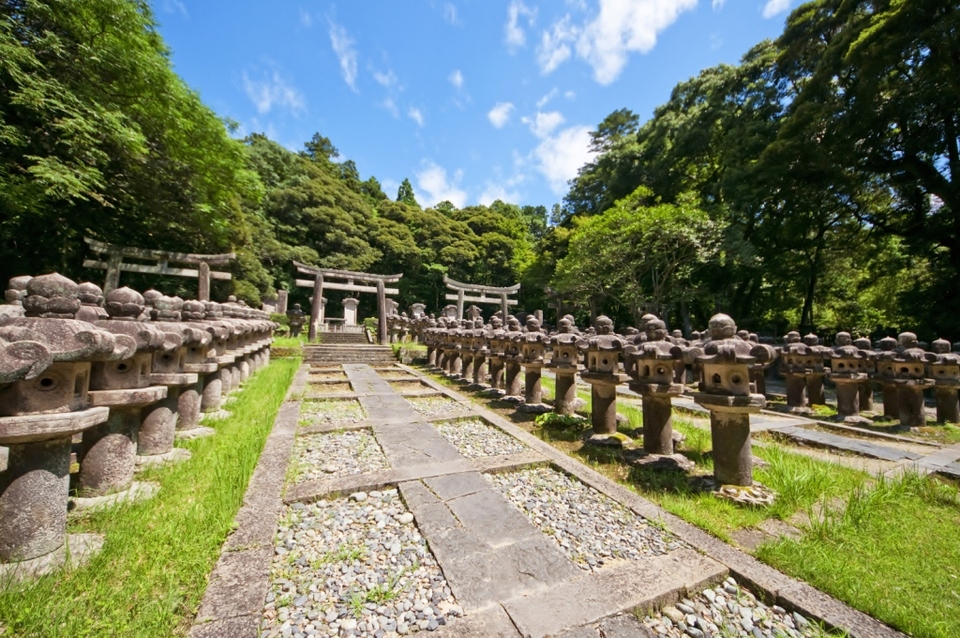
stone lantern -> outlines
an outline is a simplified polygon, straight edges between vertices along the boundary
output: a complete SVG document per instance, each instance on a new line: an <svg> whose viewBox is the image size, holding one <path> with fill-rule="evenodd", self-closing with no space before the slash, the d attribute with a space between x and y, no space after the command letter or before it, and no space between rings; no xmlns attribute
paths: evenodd
<svg viewBox="0 0 960 638"><path fill-rule="evenodd" d="M131 357L117 361L96 362L92 365L89 396L92 405L110 407L110 416L106 422L84 432L79 457L80 466L77 507L97 504L96 497L113 495L112 502L153 495L154 488L145 484L134 484L133 480L142 409L167 397L167 386L152 384L151 375L153 354L163 349L170 351L181 346L181 339L165 333L138 319L144 310L144 299L139 293L127 287L112 290L106 297L106 309L110 319L95 322L95 326L118 335L126 335L136 341L136 351Z"/></svg>
<svg viewBox="0 0 960 638"><path fill-rule="evenodd" d="M830 372L830 378L836 386L837 402L837 420L850 425L865 424L872 424L870 420L860 415L859 406L859 392L864 380L868 378L869 363L871 355L869 351L862 350L854 345L850 334L846 332L839 332L835 338L835 345L828 355L831 361Z"/></svg>
<svg viewBox="0 0 960 638"><path fill-rule="evenodd" d="M937 358L928 364L928 376L934 380L937 409L937 422L942 423L946 422L955 423L960 422L960 402L958 392L960 388L960 354L951 352L951 343L940 338L931 343L932 352Z"/></svg>
<svg viewBox="0 0 960 638"><path fill-rule="evenodd" d="M504 348L504 332L501 316L495 315L491 319L489 328L484 335L484 339L487 349L487 356L489 363L490 389L485 392L493 396L501 396L503 392L505 363L503 358Z"/></svg>
<svg viewBox="0 0 960 638"><path fill-rule="evenodd" d="M457 383L466 384L470 384L473 373L474 359L473 342L474 338L473 333L473 319L463 319L461 322L461 329L457 332L458 348L460 353L461 365L460 377Z"/></svg>
<svg viewBox="0 0 960 638"><path fill-rule="evenodd" d="M306 322L306 317L299 303L295 303L291 309L287 311L287 315L289 322L290 329L292 337L299 337L301 331Z"/></svg>
<svg viewBox="0 0 960 638"><path fill-rule="evenodd" d="M811 399L813 393L823 394L823 376L830 371L824 365L823 352L817 345L818 339L813 335L802 340L798 332L792 331L786 335L784 344L780 350L780 367L785 377L787 408L789 412L802 415L809 415L813 412L807 405L816 402ZM814 381L811 385L811 377Z"/></svg>
<svg viewBox="0 0 960 638"><path fill-rule="evenodd" d="M89 282L85 282L78 285L78 298L81 303L81 307L77 312L75 316L76 320L86 321L91 323L110 318L103 306L104 302L104 296L101 288L95 284Z"/></svg>
<svg viewBox="0 0 960 638"><path fill-rule="evenodd" d="M710 411L715 479L723 485L748 488L754 485L752 473L753 459L751 445L749 414L760 412L766 405L765 396L755 393L749 379L749 367L758 361L772 361L776 356L776 350L764 344L756 344L736 338L736 325L731 317L720 313L709 320L709 337L702 344L684 350L684 359L702 366L702 379L699 392L693 397L696 402ZM736 488L729 494L721 488L721 494L737 499L743 491Z"/></svg>
<svg viewBox="0 0 960 638"><path fill-rule="evenodd" d="M55 273L31 279L23 299L24 316L0 316L0 444L8 448L7 468L0 472L0 581L23 579L49 572L69 561L77 565L99 549L102 540L91 535L70 535L68 553L66 527L68 504L70 454L73 436L108 420L108 408L89 406L90 361L130 357L136 348L131 338L116 336L73 318L80 306L76 283Z"/></svg>
<svg viewBox="0 0 960 638"><path fill-rule="evenodd" d="M879 342L880 351L875 354L875 377L881 386L884 410L883 416L887 419L898 420L900 415L898 389L896 383L897 369L894 358L898 343L897 339L888 336L883 338Z"/></svg>
<svg viewBox="0 0 960 638"><path fill-rule="evenodd" d="M187 344L183 367L184 372L196 374L199 378L196 384L182 388L178 400L178 418L175 438L189 439L215 434L214 429L200 426L201 411L203 407L203 398L209 386L209 394L214 395L208 398L209 404L215 404L219 408L221 386L218 371L219 366L215 358L216 352L212 349L216 335L221 329L205 322L205 306L201 301L189 300L184 302L181 308L181 319L185 326L195 329L201 335L198 342Z"/></svg>
<svg viewBox="0 0 960 638"><path fill-rule="evenodd" d="M422 330L422 340L427 348L427 366L435 371L438 366L437 357L436 334L439 324L432 316L425 319L426 324Z"/></svg>
<svg viewBox="0 0 960 638"><path fill-rule="evenodd" d="M543 404L541 383L545 349L548 336L541 331L539 321L536 316L528 316L526 320L526 332L523 332L520 344L521 348L521 364L524 370L525 403L518 409L525 412L542 413L552 411L551 407Z"/></svg>
<svg viewBox="0 0 960 638"><path fill-rule="evenodd" d="M580 373L581 378L591 385L592 409L592 432L587 442L596 444L621 445L625 442L629 442L629 438L617 432L616 387L628 379L627 375L621 372L620 356L626 344L620 336L614 333L614 327L611 319L602 315L595 320L596 334L580 344L580 348L585 354L585 370Z"/></svg>
<svg viewBox="0 0 960 638"><path fill-rule="evenodd" d="M26 289L28 282L33 278L30 276L18 276L10 279L5 294L6 305L0 306L0 320L4 317L20 317L24 316L24 311L22 302L26 295Z"/></svg>
<svg viewBox="0 0 960 638"><path fill-rule="evenodd" d="M862 337L853 341L853 345L868 354L867 358L864 361L864 371L869 376L861 384L859 390L859 405L861 413L866 412L873 413L874 409L873 388L873 379L876 372L877 358L872 349L872 342L867 338Z"/></svg>
<svg viewBox="0 0 960 638"><path fill-rule="evenodd" d="M673 455L672 407L671 400L682 393L683 385L675 382L674 361L678 359L682 348L667 339L665 323L657 318L646 323L646 341L635 340L634 344L625 346L624 356L631 379L629 385L631 390L641 395L643 403L643 439L644 449L648 454L663 455Z"/></svg>
<svg viewBox="0 0 960 638"><path fill-rule="evenodd" d="M473 321L472 340L472 349L474 362L473 367L472 383L471 387L477 389L485 389L488 371L488 366L487 359L489 352L488 344L486 338L486 329L482 317Z"/></svg>
<svg viewBox="0 0 960 638"><path fill-rule="evenodd" d="M459 320L448 321L448 328L446 332L444 349L446 354L446 364L445 371L449 377L458 377L462 372L463 363L461 356L461 345L459 339L460 327Z"/></svg>
<svg viewBox="0 0 960 638"><path fill-rule="evenodd" d="M514 403L520 403L524 401L524 397L520 395L521 389L521 380L520 376L522 355L521 348L521 342L523 338L519 320L511 315L508 319L507 328L502 338L504 348L502 358L504 362L505 372L504 389L505 393L502 400Z"/></svg>
<svg viewBox="0 0 960 638"><path fill-rule="evenodd" d="M191 412L186 416L188 421L199 420L199 397L196 392L198 373L186 371L188 350L210 339L207 333L180 322L183 300L178 297L166 297L155 291L148 291L143 297L150 302L150 316L153 326L176 339L180 345L175 348L166 348L154 355L152 363L151 383L167 386L167 398L145 409L138 439L138 465L144 465L190 459L190 453L187 449L173 447L181 403L182 390L193 386L192 400L183 400L184 408Z"/></svg>
<svg viewBox="0 0 960 638"><path fill-rule="evenodd" d="M893 358L896 368L895 382L898 388L898 397L900 425L904 428L921 427L926 425L923 391L927 388L934 386L934 380L926 377L926 365L935 360L936 356L921 349L915 333L905 332L898 336L899 347Z"/></svg>
<svg viewBox="0 0 960 638"><path fill-rule="evenodd" d="M555 388L554 411L561 415L574 415L577 401L576 382L576 375L580 368L580 353L578 345L579 339L571 318L563 317L558 321L558 332L548 339L553 353L548 368L555 373Z"/></svg>

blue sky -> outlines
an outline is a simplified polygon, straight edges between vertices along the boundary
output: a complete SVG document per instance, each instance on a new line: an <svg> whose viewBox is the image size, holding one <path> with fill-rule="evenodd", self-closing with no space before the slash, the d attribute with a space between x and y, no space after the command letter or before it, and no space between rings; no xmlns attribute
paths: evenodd
<svg viewBox="0 0 960 638"><path fill-rule="evenodd" d="M317 131L330 138L344 159L354 159L363 179L375 175L392 197L403 179L410 178L421 206L449 200L459 207L501 199L512 203L551 206L567 192L567 181L588 160L587 133L612 111L627 107L647 121L656 106L665 102L675 84L719 63L736 63L755 42L780 35L786 15L800 0L449 0L340 1L296 0L152 0L162 35L171 49L175 69L215 112L240 123L239 135L259 131L295 151Z"/></svg>

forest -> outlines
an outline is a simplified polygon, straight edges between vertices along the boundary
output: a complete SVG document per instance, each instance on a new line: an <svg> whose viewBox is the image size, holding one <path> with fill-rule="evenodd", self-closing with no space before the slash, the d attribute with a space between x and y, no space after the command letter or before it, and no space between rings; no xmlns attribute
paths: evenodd
<svg viewBox="0 0 960 638"><path fill-rule="evenodd" d="M756 44L737 65L714 66L679 84L646 123L626 105L614 105L590 136L596 159L579 170L561 204L524 206L498 201L488 206L419 205L406 179L396 194L384 192L376 176L362 177L353 161L338 154L333 131L318 132L296 153L258 133L238 140L235 124L218 116L175 74L149 5L145 0L1 0L0 36L0 279L55 270L81 281L103 275L83 268L84 236L124 245L192 252L237 252L232 282L216 282L215 295L234 294L256 306L283 287L306 306L309 290L295 288L292 260L328 267L402 274L400 307L421 301L432 311L444 306L442 277L494 285L521 283L520 306L532 310L557 299L583 323L603 311L624 327L651 310L684 330L701 328L714 311L728 312L744 327L773 337L792 329L879 336L910 328L926 338L960 339L960 187L954 181L960 173L960 3L956 0L813 0L793 10L780 37ZM190 280L124 275L124 284L191 295Z"/></svg>

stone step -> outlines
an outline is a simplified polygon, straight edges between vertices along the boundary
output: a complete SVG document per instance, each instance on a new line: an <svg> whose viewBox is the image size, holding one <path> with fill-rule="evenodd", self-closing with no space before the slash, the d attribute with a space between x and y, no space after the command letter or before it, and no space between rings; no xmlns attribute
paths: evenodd
<svg viewBox="0 0 960 638"><path fill-rule="evenodd" d="M792 426L775 429L776 433L781 434L801 443L821 447L852 452L859 455L895 462L922 459L921 454L881 445L858 439Z"/></svg>

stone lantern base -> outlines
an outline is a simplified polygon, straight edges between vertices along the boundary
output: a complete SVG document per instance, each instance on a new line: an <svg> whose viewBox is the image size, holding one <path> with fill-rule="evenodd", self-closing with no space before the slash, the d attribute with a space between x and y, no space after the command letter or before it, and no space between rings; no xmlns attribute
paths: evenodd
<svg viewBox="0 0 960 638"><path fill-rule="evenodd" d="M754 484L752 475L753 463L749 415L760 411L766 405L765 396L756 394L744 395L722 395L703 393L697 393L694 397L695 402L708 409L710 413L714 468L714 478L722 485L750 487Z"/></svg>
<svg viewBox="0 0 960 638"><path fill-rule="evenodd" d="M590 444L621 446L632 443L632 439L626 435L617 431L617 397L616 386L627 380L626 375L619 373L580 372L581 378L591 385L591 394L592 406L591 419L593 428L586 442Z"/></svg>
<svg viewBox="0 0 960 638"><path fill-rule="evenodd" d="M64 545L47 554L28 560L11 563L0 563L0 586L6 586L17 583L33 580L45 575L53 573L65 567L75 569L87 563L101 551L104 541L103 536L92 534L67 534Z"/></svg>

